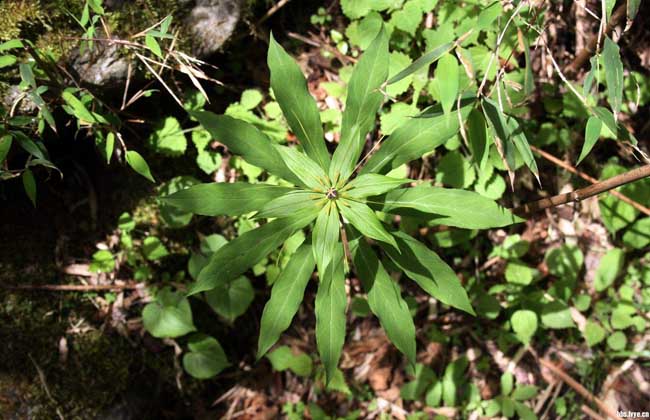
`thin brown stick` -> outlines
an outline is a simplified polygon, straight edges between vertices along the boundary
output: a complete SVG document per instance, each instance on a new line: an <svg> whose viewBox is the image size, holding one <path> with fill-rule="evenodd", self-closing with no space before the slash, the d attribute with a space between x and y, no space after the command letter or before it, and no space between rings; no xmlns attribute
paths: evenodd
<svg viewBox="0 0 650 420"><path fill-rule="evenodd" d="M550 161L592 183L593 185L567 193L561 194L529 203L513 209L513 213L522 216L527 216L537 211L582 200L604 192L608 192L619 199L629 204L646 215L650 216L650 208L643 205L616 191L610 191L616 188L643 178L650 176L650 165L643 166L613 177L603 181L599 181L582 172L565 162L531 145L533 151Z"/></svg>
<svg viewBox="0 0 650 420"><path fill-rule="evenodd" d="M591 418L595 420L605 420L605 419L592 409L586 405L582 405L581 407L581 411L586 414Z"/></svg>
<svg viewBox="0 0 650 420"><path fill-rule="evenodd" d="M267 20L290 1L292 0L280 0L279 2L269 9L265 15L256 22L256 26L258 26L265 22Z"/></svg>
<svg viewBox="0 0 650 420"><path fill-rule="evenodd" d="M619 418L616 412L601 400L590 392L560 368L551 362L543 358L538 358L539 363L548 369L565 383L572 388L579 394L588 401L593 403L604 413L609 417L615 419Z"/></svg>
<svg viewBox="0 0 650 420"><path fill-rule="evenodd" d="M650 165L646 165L608 179L590 186L567 193L539 200L513 209L513 213L521 216L525 216L537 211L573 202L577 202L646 177L650 176Z"/></svg>
<svg viewBox="0 0 650 420"><path fill-rule="evenodd" d="M599 183L599 181L583 172L566 162L536 147L531 145L531 150L555 164L593 184ZM617 191L609 191L609 193L630 205L646 215L650 216L650 208L647 207L628 197Z"/></svg>
<svg viewBox="0 0 650 420"><path fill-rule="evenodd" d="M100 291L123 290L135 290L138 285L131 283L127 283L119 285L115 284L109 285L55 285L51 284L37 285L19 285L13 286L0 284L0 288L10 290L34 290L57 291L74 291L87 292Z"/></svg>
<svg viewBox="0 0 650 420"><path fill-rule="evenodd" d="M614 12L611 17L604 32L601 36L596 36L587 43L585 48L578 53L572 63L565 67L564 72L570 75L574 75L581 68L586 64L596 51L598 46L602 40L602 37L610 35L614 29L626 15L626 2L623 2Z"/></svg>
<svg viewBox="0 0 650 420"><path fill-rule="evenodd" d="M320 40L315 40L301 35L293 32L288 32L287 35L291 38L298 40L302 42L322 49L323 48L334 54L338 60L345 64L354 63L358 61L356 58L350 57L341 53L338 49Z"/></svg>

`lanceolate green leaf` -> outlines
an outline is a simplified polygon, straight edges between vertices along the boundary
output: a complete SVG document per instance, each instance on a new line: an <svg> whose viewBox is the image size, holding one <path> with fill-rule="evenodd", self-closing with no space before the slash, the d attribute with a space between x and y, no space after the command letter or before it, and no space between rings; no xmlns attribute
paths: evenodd
<svg viewBox="0 0 650 420"><path fill-rule="evenodd" d="M412 160L417 159L436 148L458 132L459 128L459 120L456 115L443 115L441 106L434 106L419 116L408 120L394 131L388 139L382 144L377 152L369 159L360 172L361 174L372 173L386 173ZM471 110L475 98L466 98L461 101L461 115L464 120ZM452 111L456 113L456 108Z"/></svg>
<svg viewBox="0 0 650 420"><path fill-rule="evenodd" d="M69 107L75 117L81 120L91 123L100 123L107 124L108 122L106 119L97 114L92 112L87 109L83 102L76 97L70 92L66 90L62 92L61 96Z"/></svg>
<svg viewBox="0 0 650 420"><path fill-rule="evenodd" d="M605 38L603 53L603 59L609 102L615 114L619 112L621 108L623 92L623 65L620 58L620 51L618 46L608 37Z"/></svg>
<svg viewBox="0 0 650 420"><path fill-rule="evenodd" d="M31 170L29 169L25 169L22 175L22 181L24 189L28 197L32 203L35 208L36 206L36 200L37 190L35 178Z"/></svg>
<svg viewBox="0 0 650 420"><path fill-rule="evenodd" d="M528 141L523 129L518 120L511 116L508 120L508 126L512 135L511 139L517 149L525 164L535 176L540 184L539 175L539 171L534 157Z"/></svg>
<svg viewBox="0 0 650 420"><path fill-rule="evenodd" d="M270 299L266 304L262 316L257 355L258 360L276 343L281 333L288 328L302 301L307 284L314 270L315 263L311 246L307 245L302 245L291 258L289 262L273 285Z"/></svg>
<svg viewBox="0 0 650 420"><path fill-rule="evenodd" d="M292 216L297 212L307 209L312 209L315 211L319 209L323 206L323 202L326 200L324 194L317 194L310 191L300 190L294 190L274 199L262 206L260 210L255 216L255 218L279 218Z"/></svg>
<svg viewBox="0 0 650 420"><path fill-rule="evenodd" d="M602 122L596 117L593 116L588 119L586 126L584 143L577 164L579 164L590 152L596 143L600 136L602 126Z"/></svg>
<svg viewBox="0 0 650 420"><path fill-rule="evenodd" d="M337 368L345 338L346 319L345 315L347 299L345 288L345 280L343 263L344 259L343 249L342 245L337 247L331 262L324 273L320 273L320 281L315 301L316 328L316 339L318 350L326 372L327 383L333 378Z"/></svg>
<svg viewBox="0 0 650 420"><path fill-rule="evenodd" d="M384 249L397 266L401 269L424 290L435 298L448 305L455 307L471 314L475 314L465 290L453 270L433 251L423 244L403 232L396 232L394 235L398 244L399 253L392 248L383 246Z"/></svg>
<svg viewBox="0 0 650 420"><path fill-rule="evenodd" d="M209 183L196 185L165 197L161 197L161 201L185 211L200 215L211 216L223 215L236 216L259 210L273 200L290 192L292 188L263 184L251 184L243 182L234 183Z"/></svg>
<svg viewBox="0 0 650 420"><path fill-rule="evenodd" d="M436 77L439 83L438 84L441 104L445 114L449 114L455 103L458 95L460 76L459 66L455 57L449 53L445 53L440 59L436 68Z"/></svg>
<svg viewBox="0 0 650 420"><path fill-rule="evenodd" d="M12 142L12 136L7 134L0 137L0 163L1 165L4 161L11 148Z"/></svg>
<svg viewBox="0 0 650 420"><path fill-rule="evenodd" d="M495 135L503 142L504 148L508 148L508 143L514 144L527 167L532 171L539 181L539 172L533 155L523 129L519 123L514 117L506 116L495 102L485 97L481 103L485 116L489 122ZM514 155L507 161L510 168L514 167Z"/></svg>
<svg viewBox="0 0 650 420"><path fill-rule="evenodd" d="M274 145L286 165L294 175L301 180L302 184L314 190L325 191L329 184L326 174L320 166L310 158L293 147Z"/></svg>
<svg viewBox="0 0 650 420"><path fill-rule="evenodd" d="M631 21L635 18L638 12L640 6L641 0L628 0L627 3L627 18L630 22Z"/></svg>
<svg viewBox="0 0 650 420"><path fill-rule="evenodd" d="M198 280L190 289L188 294L192 295L203 291L210 290L222 283L234 279L256 264L272 251L278 247L297 230L302 228L311 222L316 216L317 212L307 211L290 218L278 219L250 231L246 232L222 247L212 256L209 263L199 273Z"/></svg>
<svg viewBox="0 0 650 420"><path fill-rule="evenodd" d="M272 34L268 52L268 63L271 73L271 86L278 102L292 130L296 134L308 156L312 158L323 170L328 171L330 159L325 143L319 112L315 102L308 90L306 81L298 65L275 40Z"/></svg>
<svg viewBox="0 0 650 420"><path fill-rule="evenodd" d="M349 83L345 110L343 112L340 143L334 154L329 173L331 180L345 180L350 176L362 152L366 135L373 127L376 114L383 101L383 95L379 90L387 77L389 65L388 38L386 31L382 28L378 35L356 65Z"/></svg>
<svg viewBox="0 0 650 420"><path fill-rule="evenodd" d="M380 195L397 188L406 183L413 182L409 179L399 178L394 178L378 174L363 174L356 178L345 186L345 192L341 192L346 196L355 199L361 199L370 196Z"/></svg>
<svg viewBox="0 0 650 420"><path fill-rule="evenodd" d="M313 241L313 248L314 257L318 267L319 272L323 272L331 261L339 243L340 226L339 217L339 213L337 207L333 201L329 201L320 212L316 220L312 235Z"/></svg>
<svg viewBox="0 0 650 420"><path fill-rule="evenodd" d="M154 179L147 163L141 155L137 152L133 150L128 150L125 155L126 161L129 165L133 169L138 173L150 181L155 183Z"/></svg>
<svg viewBox="0 0 650 420"><path fill-rule="evenodd" d="M439 59L453 48L454 43L451 42L444 44L425 54L419 58L403 70L387 81L388 85L396 83L414 73L422 67L430 65Z"/></svg>
<svg viewBox="0 0 650 420"><path fill-rule="evenodd" d="M227 146L232 153L240 156L249 163L264 169L270 173L278 176L297 185L302 185L301 181L288 169L279 153L274 147L270 139L251 124L225 115L219 115L206 111L191 111L190 115L198 120L201 125L211 134L214 139Z"/></svg>
<svg viewBox="0 0 650 420"><path fill-rule="evenodd" d="M475 192L457 189L433 187L424 185L412 188L395 190L386 195L381 210L387 212L398 212L403 213L403 209L412 209L418 212L431 214L437 216L432 217L436 222L445 225L469 229L484 229L505 226L524 221L522 219L514 215L508 210L500 206L495 202Z"/></svg>
<svg viewBox="0 0 650 420"><path fill-rule="evenodd" d="M350 241L350 249L356 271L368 295L368 303L372 312L379 318L380 323L391 341L406 356L410 363L415 364L416 350L415 327L407 304L402 297L399 286L390 277L375 254L363 238L359 238Z"/></svg>
<svg viewBox="0 0 650 420"><path fill-rule="evenodd" d="M631 134L627 130L624 126L616 121L614 116L611 111L603 107L592 107L591 110L592 114L596 116L609 130L609 131L615 135L618 141L628 141L635 145L638 143L637 139Z"/></svg>
<svg viewBox="0 0 650 420"><path fill-rule="evenodd" d="M487 139L487 128L485 119L482 113L478 109L473 109L470 113L467 120L467 128L469 143L472 155L473 161L478 165L480 169L483 169L487 163L489 155L489 147Z"/></svg>
<svg viewBox="0 0 650 420"><path fill-rule="evenodd" d="M396 247L395 239L390 235L377 217L372 209L365 204L356 201L344 199L338 199L341 214L358 230L365 236L380 241L385 242Z"/></svg>

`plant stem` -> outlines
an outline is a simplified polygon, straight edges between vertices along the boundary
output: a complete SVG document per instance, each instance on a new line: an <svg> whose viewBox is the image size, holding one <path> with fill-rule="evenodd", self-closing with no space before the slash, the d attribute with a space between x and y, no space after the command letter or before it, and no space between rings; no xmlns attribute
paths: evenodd
<svg viewBox="0 0 650 420"><path fill-rule="evenodd" d="M556 195L552 197L542 199L531 203L525 204L512 210L514 214L524 217L538 211L572 202L577 202L585 199L646 177L650 176L650 165L646 165L597 183L590 186L567 193Z"/></svg>

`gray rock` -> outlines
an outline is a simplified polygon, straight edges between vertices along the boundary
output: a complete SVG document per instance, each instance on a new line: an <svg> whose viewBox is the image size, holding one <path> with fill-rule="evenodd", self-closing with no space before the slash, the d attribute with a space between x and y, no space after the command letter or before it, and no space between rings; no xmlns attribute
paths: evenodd
<svg viewBox="0 0 650 420"><path fill-rule="evenodd" d="M126 78L128 66L128 60L120 55L120 45L114 44L96 42L92 51L85 51L73 59L72 67L78 75L82 82L100 86L104 86L122 83Z"/></svg>
<svg viewBox="0 0 650 420"><path fill-rule="evenodd" d="M6 109L8 111L14 107L16 101L20 100L15 109L17 110L16 114L30 115L36 113L37 109L37 105L33 102L29 96L24 96L24 92L16 85L12 85L5 91L2 100L3 105Z"/></svg>
<svg viewBox="0 0 650 420"><path fill-rule="evenodd" d="M186 21L187 27L193 38L194 49L194 53L199 56L206 56L215 52L227 41L234 31L241 15L241 2L238 0L197 0Z"/></svg>

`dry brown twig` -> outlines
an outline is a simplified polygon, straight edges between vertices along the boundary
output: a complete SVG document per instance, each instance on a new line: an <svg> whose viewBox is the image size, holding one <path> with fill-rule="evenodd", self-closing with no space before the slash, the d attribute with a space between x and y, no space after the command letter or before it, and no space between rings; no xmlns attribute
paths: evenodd
<svg viewBox="0 0 650 420"><path fill-rule="evenodd" d="M650 165L646 165L613 177L603 181L598 181L584 174L583 178L591 182L591 186L576 190L568 193L560 194L533 202L525 204L512 210L516 214L520 216L527 216L534 212L557 206L563 205L572 202L578 202L588 198L608 191L623 201L625 201L644 213L650 216L650 210L644 206L615 191L609 191L621 186L650 176ZM535 147L533 150L545 157L551 156ZM561 166L567 169L568 164L564 163ZM578 171L574 168L571 172L578 174Z"/></svg>
<svg viewBox="0 0 650 420"><path fill-rule="evenodd" d="M588 401L593 403L604 413L609 417L613 419L619 418L615 410L614 410L590 392L563 370L550 361L540 357L538 359L539 363L550 371L580 395Z"/></svg>
<svg viewBox="0 0 650 420"><path fill-rule="evenodd" d="M593 184L599 183L599 181L583 172L566 162L536 147L531 145L531 150L553 163L572 173ZM609 191L609 193L621 200L631 205L641 212L649 216L650 216L650 208L647 207L628 197L617 191Z"/></svg>
<svg viewBox="0 0 650 420"><path fill-rule="evenodd" d="M611 17L603 34L602 32L597 36L591 39L587 44L586 48L579 52L575 57L574 61L564 68L564 72L570 75L573 75L585 65L596 51L597 47L602 39L602 37L611 34L614 29L626 15L626 2L623 2L614 12Z"/></svg>

